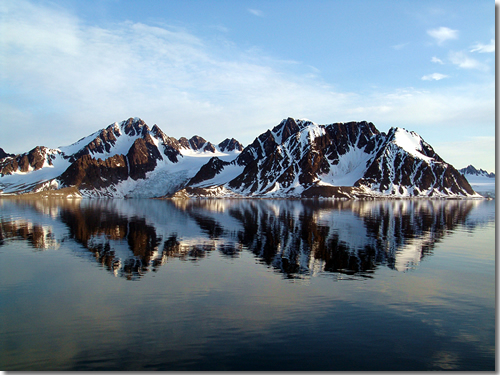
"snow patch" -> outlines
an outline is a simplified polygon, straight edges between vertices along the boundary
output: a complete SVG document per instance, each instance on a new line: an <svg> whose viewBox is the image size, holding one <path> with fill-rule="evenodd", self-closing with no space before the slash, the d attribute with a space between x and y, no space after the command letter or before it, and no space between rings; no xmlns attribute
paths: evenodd
<svg viewBox="0 0 500 375"><path fill-rule="evenodd" d="M393 143L400 147L404 150L409 153L416 158L422 159L428 162L435 160L421 153L422 149L421 141L422 143L422 138L414 132L410 132L406 130L401 128L397 128L394 134L394 138Z"/></svg>
<svg viewBox="0 0 500 375"><path fill-rule="evenodd" d="M367 164L373 156L371 153L366 153L363 149L351 148L348 152L340 156L337 164L330 163L330 170L327 174L321 175L319 185L334 186L354 186L355 182L363 176L367 168Z"/></svg>

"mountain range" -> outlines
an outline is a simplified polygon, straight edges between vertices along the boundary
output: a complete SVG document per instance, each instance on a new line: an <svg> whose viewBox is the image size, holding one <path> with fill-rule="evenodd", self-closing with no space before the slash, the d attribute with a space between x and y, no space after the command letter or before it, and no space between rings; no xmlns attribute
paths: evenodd
<svg viewBox="0 0 500 375"><path fill-rule="evenodd" d="M495 178L495 173L490 173L482 169L476 169L474 166L470 165L464 168L460 169L459 168L459 172L463 174L466 177L471 176L475 176L491 178Z"/></svg>
<svg viewBox="0 0 500 375"><path fill-rule="evenodd" d="M182 198L199 197L310 198L314 197L355 198L394 197L481 197L471 186L464 175L447 163L417 133L400 128L391 128L387 133L381 132L371 123L365 121L319 125L309 120L286 118L273 128L261 134L246 148L233 138L228 138L218 144L214 144L199 136L178 139L168 136L155 124L151 129L141 118L130 118L119 123L114 123L68 146L55 149L39 146L23 154L11 155L0 149L0 195L31 193L59 195L70 197L139 197L143 198L162 197Z"/></svg>

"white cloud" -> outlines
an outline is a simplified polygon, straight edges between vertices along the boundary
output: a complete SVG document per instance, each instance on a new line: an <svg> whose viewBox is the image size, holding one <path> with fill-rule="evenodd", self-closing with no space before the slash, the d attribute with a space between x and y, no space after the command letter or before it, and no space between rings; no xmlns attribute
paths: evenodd
<svg viewBox="0 0 500 375"><path fill-rule="evenodd" d="M432 57L431 61L435 63L440 63L438 64L444 65L444 62L440 59L436 57Z"/></svg>
<svg viewBox="0 0 500 375"><path fill-rule="evenodd" d="M443 44L445 41L453 39L458 39L458 30L453 30L447 27L440 27L436 29L432 29L427 31L428 35L429 35L435 39L438 44L439 45Z"/></svg>
<svg viewBox="0 0 500 375"><path fill-rule="evenodd" d="M438 73L434 73L432 74L423 76L421 79L424 80L436 80L438 81L442 79L446 78L449 76L442 74Z"/></svg>
<svg viewBox="0 0 500 375"><path fill-rule="evenodd" d="M493 39L491 39L490 44L485 45L480 43L477 43L475 46L471 47L474 48L470 50L470 52L489 53L494 53L495 51L495 40Z"/></svg>
<svg viewBox="0 0 500 375"><path fill-rule="evenodd" d="M457 52L452 51L449 55L450 60L452 64L456 65L461 68L466 69L473 69L485 71L488 70L488 66L466 55L463 51Z"/></svg>
<svg viewBox="0 0 500 375"><path fill-rule="evenodd" d="M251 8L247 9L248 11L249 12L254 15L259 17L263 17L264 15L264 14L261 10L255 9L249 9Z"/></svg>

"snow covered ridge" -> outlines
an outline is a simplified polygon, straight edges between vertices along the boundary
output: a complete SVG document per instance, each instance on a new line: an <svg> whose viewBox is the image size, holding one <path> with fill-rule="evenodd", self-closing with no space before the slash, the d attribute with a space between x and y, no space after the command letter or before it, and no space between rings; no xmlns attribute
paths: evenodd
<svg viewBox="0 0 500 375"><path fill-rule="evenodd" d="M121 198L128 197L240 197L297 198L322 197L347 199L389 197L480 198L462 174L439 157L432 148L417 134L401 128L391 128L388 133L379 132L372 123L364 122L335 123L327 125L319 125L309 120L288 118L259 136L245 149L233 137L215 145L198 136L177 139L168 136L155 124L151 129L140 118L131 118L119 123L115 123L84 138L69 146L52 149L38 147L24 154L0 157L0 194L37 193L71 188L72 196Z"/></svg>

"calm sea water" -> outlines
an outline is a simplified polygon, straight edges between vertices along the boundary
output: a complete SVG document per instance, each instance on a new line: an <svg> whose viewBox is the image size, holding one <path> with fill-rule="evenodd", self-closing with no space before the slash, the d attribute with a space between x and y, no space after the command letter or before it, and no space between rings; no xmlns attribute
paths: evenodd
<svg viewBox="0 0 500 375"><path fill-rule="evenodd" d="M0 370L409 370L495 370L495 206L493 201L364 201L221 200L183 201L125 200L23 201L0 200Z"/></svg>

